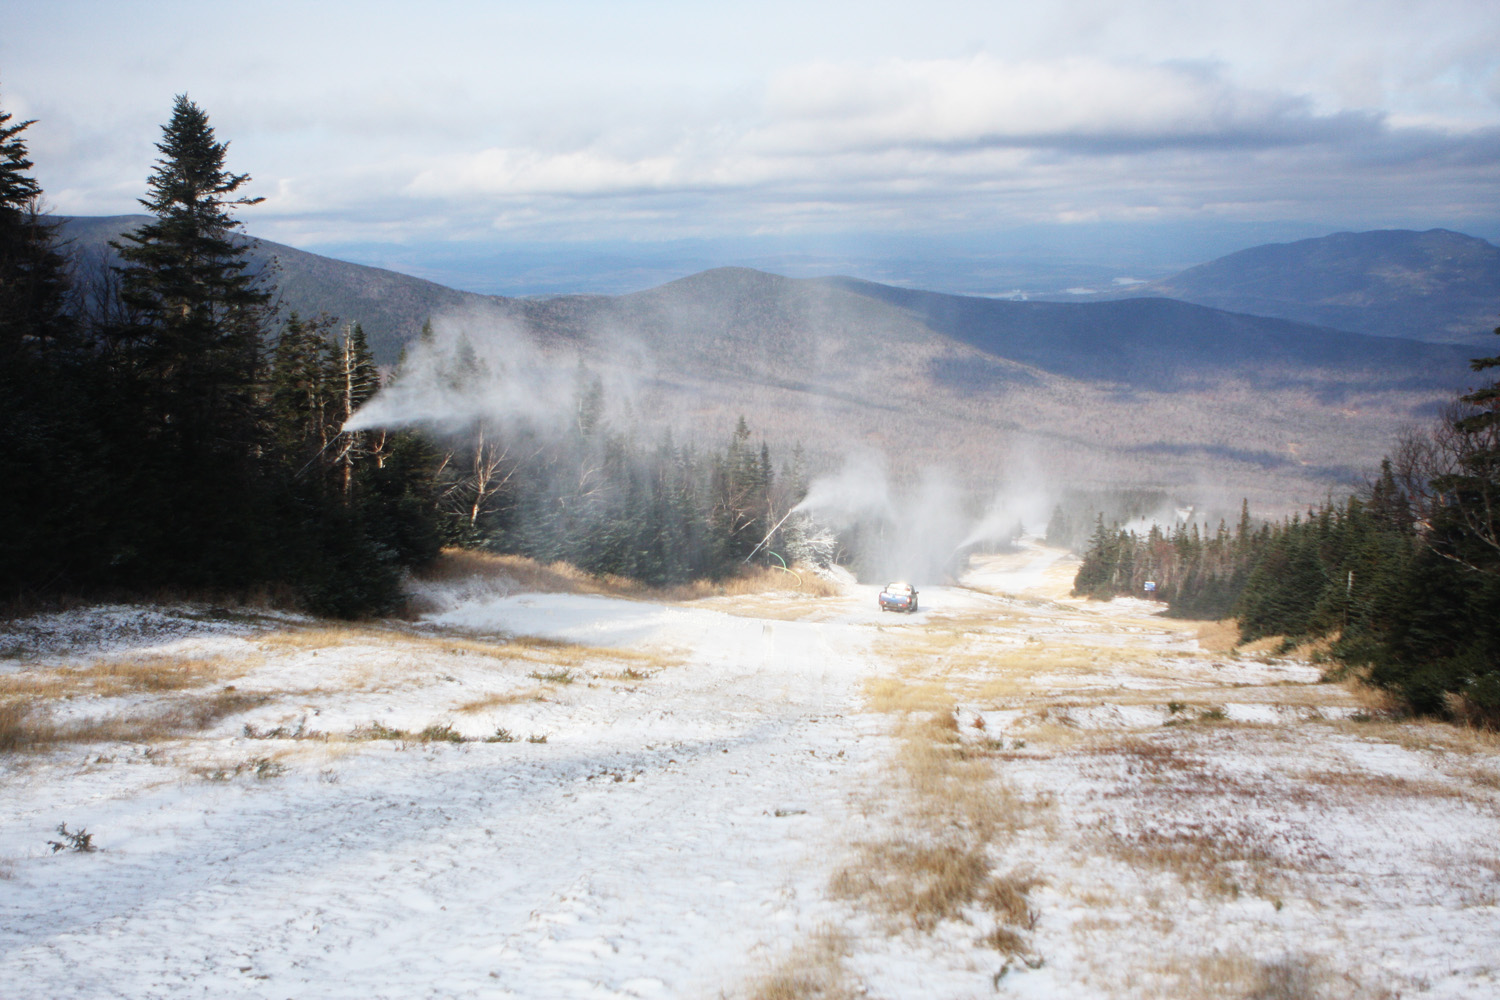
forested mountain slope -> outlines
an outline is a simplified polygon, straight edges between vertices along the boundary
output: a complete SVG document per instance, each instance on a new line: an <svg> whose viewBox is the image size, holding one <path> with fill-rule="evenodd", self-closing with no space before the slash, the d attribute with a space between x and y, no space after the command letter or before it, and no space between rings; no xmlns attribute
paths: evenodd
<svg viewBox="0 0 1500 1000"><path fill-rule="evenodd" d="M1339 233L1320 238L1253 247L1189 269L1171 277L1110 294L1108 298L1160 296L1231 311L1280 318L1389 337L1480 344L1500 319L1500 249L1487 241L1447 230L1394 230Z"/></svg>
<svg viewBox="0 0 1500 1000"><path fill-rule="evenodd" d="M607 358L646 377L643 411L676 414L680 428L717 424L741 410L776 439L800 438L815 452L871 446L885 450L899 470L940 463L982 479L1016 474L1017 470L1070 482L1204 484L1271 503L1316 498L1333 482L1348 482L1379 461L1400 425L1424 418L1466 380L1468 349L1359 335L1159 300L1075 304L1017 303L912 291L845 279L789 279L746 269L712 270L630 296L508 300L501 309L513 324L533 331L544 341L597 362Z"/></svg>
<svg viewBox="0 0 1500 1000"><path fill-rule="evenodd" d="M274 266L275 284L283 318L294 310L306 319L325 311L346 319L361 321L376 358L383 363L394 362L404 344L416 337L426 319L443 311L486 300L486 296L460 291L397 272L341 261L254 237L247 237L251 267L257 271ZM63 220L62 235L78 259L85 278L102 264L117 262L106 244L148 220L147 216L73 217Z"/></svg>
<svg viewBox="0 0 1500 1000"><path fill-rule="evenodd" d="M1159 299L1066 303L1013 302L923 292L847 279L791 279L744 268L717 268L630 295L507 299L460 292L393 272L348 264L263 241L252 241L256 261L276 260L281 302L308 316L324 310L365 324L378 360L389 365L430 316L481 346L532 340L558 364L607 372L611 390L639 428L671 429L678 440L721 440L741 413L776 446L801 442L815 461L834 463L853 450L881 450L899 478L915 478L925 466L944 466L966 484L984 487L1018 475L1071 485L1192 487L1275 507L1311 501L1373 469L1403 425L1426 418L1468 380L1469 348L1366 336ZM131 220L72 220L68 230L76 251L98 246Z"/></svg>
<svg viewBox="0 0 1500 1000"><path fill-rule="evenodd" d="M995 300L910 290L846 279L834 279L842 287L901 307L929 328L994 355L1074 378L1168 391L1234 375L1259 378L1265 386L1303 386L1316 391L1326 388L1329 380L1365 376L1387 387L1431 387L1452 382L1451 364L1462 364L1470 349L1357 334L1290 321L1234 313L1163 298L1143 298L1112 302L1060 303Z"/></svg>

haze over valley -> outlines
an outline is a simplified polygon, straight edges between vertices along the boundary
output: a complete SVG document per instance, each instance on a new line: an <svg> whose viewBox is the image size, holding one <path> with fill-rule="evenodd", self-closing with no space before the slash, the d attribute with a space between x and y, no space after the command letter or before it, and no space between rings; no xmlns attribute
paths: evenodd
<svg viewBox="0 0 1500 1000"><path fill-rule="evenodd" d="M795 279L743 268L715 269L627 295L486 296L252 239L252 258L275 279L282 314L327 312L362 322L378 362L391 366L431 318L451 349L464 337L481 353L503 360L517 341L530 343L563 374L580 365L612 374L615 413L651 435L669 430L680 440L708 444L726 436L739 416L783 451L800 444L821 471L832 471L850 453L879 453L897 481L910 485L929 466L945 470L981 498L1025 478L1044 494L1129 488L1161 488L1175 501L1233 514L1244 497L1265 514L1292 511L1364 480L1405 427L1425 421L1466 382L1471 347L1444 344L1438 335L1404 338L1351 332L1361 327L1391 329L1390 316L1406 317L1411 329L1452 335L1461 321L1441 309L1500 298L1500 248L1455 234L1375 233L1248 250L1183 273L1183 287L1211 287L1199 274L1233 273L1240 257L1260 261L1255 280L1289 287L1268 316L1161 299L1171 280L1139 288L1150 297L1084 302L1020 302L939 294L840 277ZM1350 273L1387 273L1399 264L1405 280L1368 306L1339 315L1369 317L1338 329L1279 318L1275 313L1318 315L1321 302L1344 293ZM83 261L105 255L104 243L139 222L127 217L68 220L65 230ZM1316 280L1303 263L1313 253L1335 277ZM1465 249L1457 259L1434 252L1433 243ZM1434 292L1452 285L1466 290L1457 299ZM1417 248L1397 261L1391 246Z"/></svg>

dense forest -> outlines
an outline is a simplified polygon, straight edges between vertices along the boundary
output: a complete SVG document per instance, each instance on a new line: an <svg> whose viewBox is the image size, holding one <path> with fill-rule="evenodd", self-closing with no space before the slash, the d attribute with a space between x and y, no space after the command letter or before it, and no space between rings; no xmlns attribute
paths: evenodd
<svg viewBox="0 0 1500 1000"><path fill-rule="evenodd" d="M1075 593L1104 598L1127 593L1166 601L1171 615L1238 619L1241 641L1281 635L1287 645L1326 638L1332 656L1398 696L1414 712L1458 715L1491 726L1500 725L1500 386L1498 382L1462 396L1430 431L1409 433L1366 488L1340 502L1331 501L1278 524L1253 525L1247 505L1233 529L1223 523L1212 533L1179 524L1171 533L1153 526L1144 536L1097 520L1075 583ZM1499 356L1474 359L1474 371L1500 367Z"/></svg>
<svg viewBox="0 0 1500 1000"><path fill-rule="evenodd" d="M435 432L343 429L350 418L382 385L358 320L281 315L266 277L251 275L235 210L259 201L240 193L250 178L227 169L226 152L201 108L179 95L157 146L161 154L141 200L152 219L114 244L121 263L79 274L45 213L20 122L0 110L0 425L8 447L0 451L0 598L14 600L66 594L278 594L319 613L347 616L390 612L400 603L403 572L433 559L444 544L483 546L661 583L728 574L751 557L769 561L777 549L812 551L796 517L768 539L771 515L789 511L805 488L795 462L778 473L742 422L723 452L699 454L664 440L646 448L606 425L600 386L581 368L570 433L540 438L510 427L503 438L481 420Z"/></svg>

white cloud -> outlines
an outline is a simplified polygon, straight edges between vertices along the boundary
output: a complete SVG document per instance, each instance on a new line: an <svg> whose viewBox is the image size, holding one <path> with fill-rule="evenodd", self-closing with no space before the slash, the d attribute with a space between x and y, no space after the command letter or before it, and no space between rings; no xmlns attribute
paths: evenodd
<svg viewBox="0 0 1500 1000"><path fill-rule="evenodd" d="M967 59L893 60L877 65L817 64L791 69L771 82L769 100L774 119L767 142L796 149L854 149L898 145L1047 145L1109 142L1196 143L1255 135L1271 136L1312 120L1300 98L1234 88L1209 67L1111 62L1082 58L1008 63L981 54Z"/></svg>
<svg viewBox="0 0 1500 1000"><path fill-rule="evenodd" d="M266 203L249 218L284 233L317 233L326 239L470 237L500 228L510 233L641 238L842 227L969 230L1024 221L1187 217L1304 218L1401 211L1462 229L1465 213L1493 219L1500 121L1500 24L1489 0L1271 0L1248 7L1063 0L1056 4L864 1L740 6L557 4L301 5L269 0L263 16L245 18L214 6L114 5L57 0L22 12L0 43L0 101L34 114L38 175L55 204L75 213L135 211L173 93L185 90L202 103Z"/></svg>

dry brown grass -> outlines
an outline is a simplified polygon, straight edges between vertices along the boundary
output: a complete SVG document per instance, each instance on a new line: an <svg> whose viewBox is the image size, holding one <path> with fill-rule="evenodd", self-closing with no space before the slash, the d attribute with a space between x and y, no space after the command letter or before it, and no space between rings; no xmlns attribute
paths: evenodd
<svg viewBox="0 0 1500 1000"><path fill-rule="evenodd" d="M1224 1000L1229 997L1247 1000L1312 1000L1319 995L1324 978L1314 963L1299 956L1288 956L1267 962L1241 952L1216 952L1208 955L1170 958L1145 967L1140 976L1132 975L1126 986L1149 988L1151 995L1174 1000Z"/></svg>
<svg viewBox="0 0 1500 1000"><path fill-rule="evenodd" d="M35 707L30 701L17 699L0 703L0 752L11 752L35 745L45 739L42 731L32 717Z"/></svg>
<svg viewBox="0 0 1500 1000"><path fill-rule="evenodd" d="M419 633L393 627L350 625L285 629L260 637L261 647L273 651L284 649L319 650L351 646L375 646L388 654L407 653L419 655L475 656L575 669L590 661L609 661L637 671L675 666L684 661L681 653L659 649L639 650L589 646L535 636L472 637Z"/></svg>
<svg viewBox="0 0 1500 1000"><path fill-rule="evenodd" d="M1033 822L1036 804L1025 802L998 779L990 762L963 743L954 711L949 706L935 712L917 710L941 700L945 693L939 684L894 682L878 684L871 700L905 716L897 728L902 742L894 759L889 785L897 791L896 833L883 840L857 844L854 859L834 872L829 889L836 897L852 900L887 919L892 930L909 927L928 932L944 921L964 918L971 907L986 910L1005 926L1012 926L1011 936L995 930L993 945L1008 953L1025 950L1020 931L1035 924L1026 896L1037 883L1034 878L993 873L989 852L1000 837Z"/></svg>
<svg viewBox="0 0 1500 1000"><path fill-rule="evenodd" d="M1218 621L1200 623L1197 628L1197 638L1200 648L1207 652L1226 654L1243 653L1249 655L1275 653L1285 644L1282 636L1271 636L1241 644L1239 622L1233 618ZM1327 655L1334 641L1330 638L1322 638L1298 644L1285 655L1298 659L1309 659L1317 655Z"/></svg>
<svg viewBox="0 0 1500 1000"><path fill-rule="evenodd" d="M1500 732L1432 720L1399 720L1373 718L1367 721L1355 720L1335 720L1326 724L1335 729L1357 737L1379 740L1397 745L1409 750L1452 754L1493 756L1500 752Z"/></svg>
<svg viewBox="0 0 1500 1000"><path fill-rule="evenodd" d="M949 843L921 844L901 840L861 845L858 863L837 870L829 886L835 897L862 901L877 911L927 932L944 920L953 919L978 900L985 888L990 868L984 847Z"/></svg>
<svg viewBox="0 0 1500 1000"><path fill-rule="evenodd" d="M1462 768L1456 773L1473 784L1492 791L1500 791L1500 771L1478 767Z"/></svg>
<svg viewBox="0 0 1500 1000"><path fill-rule="evenodd" d="M778 568L748 567L733 577L722 581L698 581L677 587L648 591L648 596L658 596L670 600L689 600L719 596L747 596L771 593L793 593L814 597L836 597L842 594L841 586L804 567L795 566L788 571Z"/></svg>
<svg viewBox="0 0 1500 1000"><path fill-rule="evenodd" d="M825 928L811 935L808 941L797 948L771 971L753 983L746 1000L851 1000L863 994L856 989L844 964L849 948L846 938L838 931Z"/></svg>
<svg viewBox="0 0 1500 1000"><path fill-rule="evenodd" d="M1210 622L1205 622L1198 625L1196 638L1201 649L1207 652L1228 654L1239 646L1239 627L1237 622L1232 619Z"/></svg>
<svg viewBox="0 0 1500 1000"><path fill-rule="evenodd" d="M1280 636L1268 636L1243 644L1237 648L1240 653L1246 655L1260 655L1264 656L1275 654L1285 643L1285 639Z"/></svg>
<svg viewBox="0 0 1500 1000"><path fill-rule="evenodd" d="M1365 714L1373 718L1378 717L1390 718L1403 714L1400 702L1387 691L1371 684L1359 677L1350 675L1343 678L1338 684L1353 702L1363 709Z"/></svg>
<svg viewBox="0 0 1500 1000"><path fill-rule="evenodd" d="M790 571L748 566L731 578L719 581L699 581L672 587L653 587L628 578L610 575L594 576L564 562L545 564L526 557L447 548L421 575L422 579L454 583L470 580L489 580L516 592L593 594L625 598L682 601L718 596L737 596L779 592L795 592L817 597L837 596L842 592L838 585L802 567L794 566Z"/></svg>
<svg viewBox="0 0 1500 1000"><path fill-rule="evenodd" d="M855 845L854 858L835 871L829 885L832 895L856 902L886 920L888 929L930 931L945 920L971 920L985 913L990 927L979 939L980 944L1011 956L1028 951L1026 934L1037 921L1027 896L1039 882L1035 877L993 872L992 854L1011 834L1036 822L1048 803L1024 800L997 774L995 756L962 736L954 706L955 690L971 695L1002 682L1010 692L1014 679L997 673L1059 669L1058 652L985 643L963 628L932 627L896 632L886 653L898 665L899 675L868 680L864 689L870 709L899 716L896 732L901 741L884 786L896 793L873 807L888 814L893 830L887 838Z"/></svg>
<svg viewBox="0 0 1500 1000"><path fill-rule="evenodd" d="M1029 897L1031 891L1044 883L1042 879L1029 873L1012 873L1005 875L992 875L980 897L980 904L1004 924L1014 927L1033 929L1039 916L1032 906Z"/></svg>
<svg viewBox="0 0 1500 1000"><path fill-rule="evenodd" d="M952 697L946 686L937 682L894 678L870 678L864 685L868 706L874 711L885 713L910 712L929 712L946 710L952 703Z"/></svg>
<svg viewBox="0 0 1500 1000"><path fill-rule="evenodd" d="M1150 818L1125 830L1103 822L1087 838L1094 848L1141 869L1167 872L1217 898L1235 898L1245 891L1267 896L1284 870L1295 863L1295 850L1285 858L1275 853L1276 839L1262 826L1240 815L1234 805L1243 801L1263 801L1269 796L1302 801L1318 797L1313 791L1275 779L1246 778L1213 766L1214 747L1195 749L1163 734L1152 738L1130 737L1097 745L1091 752L1122 767L1128 792Z"/></svg>
<svg viewBox="0 0 1500 1000"><path fill-rule="evenodd" d="M1128 669L1132 676L1177 679L1180 672L1175 655L1158 651L1057 643L1002 644L965 631L929 628L910 632L896 632L883 650L910 687L923 683L923 679L941 678L941 685L966 700L997 707L1018 700L1032 700L1047 688L1096 687L1110 674ZM867 692L876 692L874 686L867 686Z"/></svg>
<svg viewBox="0 0 1500 1000"><path fill-rule="evenodd" d="M48 700L88 694L109 697L141 692L154 693L197 687L244 674L260 662L256 657L198 657L160 654L145 654L118 658L102 659L81 667L59 667L22 671L0 676L0 698L15 697L37 700Z"/></svg>
<svg viewBox="0 0 1500 1000"><path fill-rule="evenodd" d="M10 702L0 708L0 750L14 751L39 750L61 744L115 742L148 743L171 739L204 729L223 718L263 703L265 696L248 695L226 690L215 694L177 697L169 704L118 716L77 720L61 723L53 722L41 706L33 702Z"/></svg>
<svg viewBox="0 0 1500 1000"><path fill-rule="evenodd" d="M1224 818L1183 819L1167 828L1144 828L1125 833L1111 831L1102 835L1105 848L1114 856L1130 864L1172 873L1185 883L1191 883L1220 898L1236 898L1247 890L1264 895L1271 885L1274 858L1265 845L1265 832L1246 822Z"/></svg>
<svg viewBox="0 0 1500 1000"><path fill-rule="evenodd" d="M1417 779L1360 770L1324 770L1305 771L1297 776L1300 780L1333 788L1351 797L1378 798L1460 799L1481 802L1487 797L1470 785L1447 782L1434 779ZM1475 769L1460 769L1455 775L1486 788L1484 777L1490 778L1489 788L1500 788L1500 777Z"/></svg>
<svg viewBox="0 0 1500 1000"><path fill-rule="evenodd" d="M1500 735L1500 710L1481 706L1464 695L1450 692L1445 698L1446 706L1451 717L1463 726Z"/></svg>
<svg viewBox="0 0 1500 1000"><path fill-rule="evenodd" d="M509 692L497 692L457 705L456 711L467 714L473 714L493 708L531 702L545 701L549 687L539 685Z"/></svg>

